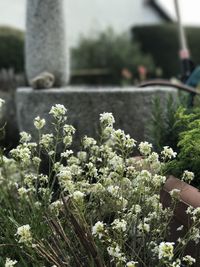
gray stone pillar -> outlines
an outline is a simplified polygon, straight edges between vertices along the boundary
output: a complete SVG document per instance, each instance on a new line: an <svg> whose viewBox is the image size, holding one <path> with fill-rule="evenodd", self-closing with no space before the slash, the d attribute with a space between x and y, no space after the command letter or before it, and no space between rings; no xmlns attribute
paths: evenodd
<svg viewBox="0 0 200 267"><path fill-rule="evenodd" d="M26 27L26 43L25 47L26 63L26 72L29 83L34 78L39 75L43 72L49 72L55 76L55 82L54 86L59 87L66 85L69 79L69 54L68 47L66 41L66 33L64 15L64 0L27 0Z"/></svg>

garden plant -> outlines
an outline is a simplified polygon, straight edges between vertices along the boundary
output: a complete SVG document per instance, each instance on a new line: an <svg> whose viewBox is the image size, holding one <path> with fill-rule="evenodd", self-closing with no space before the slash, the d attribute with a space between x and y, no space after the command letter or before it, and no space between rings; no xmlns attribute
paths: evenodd
<svg viewBox="0 0 200 267"><path fill-rule="evenodd" d="M2 148L0 159L0 234L0 265L7 267L15 266L26 267L33 266L38 267L42 266L61 267L67 266L108 267L116 266L139 267L165 267L192 266L197 260L183 253L188 242L192 240L198 243L200 238L200 208L189 207L187 211L192 216L192 225L185 235L176 242L168 242L168 237L170 233L170 223L173 217L174 210L179 200L180 191L175 189L170 192L172 203L170 207L164 209L160 201L160 191L167 178L162 173L166 162L176 157L176 153L169 147L165 145L160 154L152 151L152 145L145 141L137 145L136 141L119 129L114 129L114 116L110 113L101 113L100 118L100 132L98 140L85 136L82 140L82 145L79 152L75 153L71 149L75 128L67 123L67 110L63 105L57 104L50 109L54 131L47 133L45 129L46 121L38 116L33 122L38 132L38 142L31 141L31 135L25 132L21 133L20 144L6 157ZM133 152L137 148L143 159L133 158ZM191 180L191 173L185 172L183 176L184 180ZM49 170L45 172L41 166L44 160ZM184 231L183 226L176 231Z"/></svg>

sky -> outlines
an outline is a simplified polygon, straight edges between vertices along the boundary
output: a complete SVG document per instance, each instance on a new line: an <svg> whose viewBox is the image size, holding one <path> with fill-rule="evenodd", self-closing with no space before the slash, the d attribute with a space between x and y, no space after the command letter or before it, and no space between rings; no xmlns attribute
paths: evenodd
<svg viewBox="0 0 200 267"><path fill-rule="evenodd" d="M200 26L200 0L179 0L179 6L182 19L182 22L186 25L193 25ZM175 17L175 11L174 4L174 0L158 0L169 12L171 14Z"/></svg>
<svg viewBox="0 0 200 267"><path fill-rule="evenodd" d="M26 0L0 0L0 24L4 24L11 25L15 25L19 28L24 29L25 27L25 21L24 17L25 11L25 6ZM179 4L181 12L182 20L185 25L193 25L200 26L200 0L179 0ZM165 9L169 11L169 13L174 15L175 17L174 6L174 0L156 0L162 4Z"/></svg>

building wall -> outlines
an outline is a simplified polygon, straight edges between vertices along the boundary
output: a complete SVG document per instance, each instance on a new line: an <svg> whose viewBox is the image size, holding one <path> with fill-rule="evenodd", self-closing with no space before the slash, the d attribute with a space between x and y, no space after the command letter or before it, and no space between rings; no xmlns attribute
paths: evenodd
<svg viewBox="0 0 200 267"><path fill-rule="evenodd" d="M111 26L116 32L122 32L130 29L132 26L140 24L153 24L162 22L162 20L153 9L144 3L144 0L65 0L67 31L70 45L76 45L81 35L87 36L95 34ZM26 0L0 0L0 25L5 24L17 27L25 30L25 12Z"/></svg>

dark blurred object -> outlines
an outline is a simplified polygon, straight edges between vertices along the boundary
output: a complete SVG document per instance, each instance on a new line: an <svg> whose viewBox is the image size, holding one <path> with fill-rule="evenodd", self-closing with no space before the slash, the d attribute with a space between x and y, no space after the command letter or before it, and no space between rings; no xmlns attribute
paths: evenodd
<svg viewBox="0 0 200 267"><path fill-rule="evenodd" d="M133 38L133 42L137 41L140 43L142 51L145 53L149 53L152 56L156 66L159 66L163 71L163 77L167 79L181 74L180 67L180 63L178 55L179 47L179 40L177 32L177 24L161 24L163 25L143 26L139 26L132 29ZM200 27L186 27L185 30L188 41L188 45L190 48L191 55L195 62L187 61L187 64L190 64L190 68L194 69L194 64L196 65L200 64L200 51L199 47L200 39Z"/></svg>
<svg viewBox="0 0 200 267"><path fill-rule="evenodd" d="M8 69L12 68L15 72L16 73L20 73L24 72L24 33L21 31L17 29L9 27L5 27L1 26L0 29L0 70L3 69Z"/></svg>
<svg viewBox="0 0 200 267"><path fill-rule="evenodd" d="M1 69L0 72L0 91L14 90L18 87L26 85L26 82L25 75L21 73L22 74L16 74L12 68L8 69Z"/></svg>
<svg viewBox="0 0 200 267"><path fill-rule="evenodd" d="M181 81L185 83L190 76L192 72L194 69L194 65L191 60L190 56L190 52L187 43L187 41L184 27L183 26L180 13L180 9L178 0L174 0L175 9L177 18L177 27L179 39L179 47L180 45L179 55L181 62Z"/></svg>
<svg viewBox="0 0 200 267"><path fill-rule="evenodd" d="M3 105L2 114L0 114L0 129L5 123L5 135L3 141L1 138L1 145L5 146L8 150L16 146L18 142L19 138L19 132L17 123L17 119L15 101L15 94L16 88L21 86L25 86L26 84L25 76L22 74L16 74L12 69L8 69L8 70L3 69L1 70L0 71L0 98L4 99L5 100L5 104Z"/></svg>

